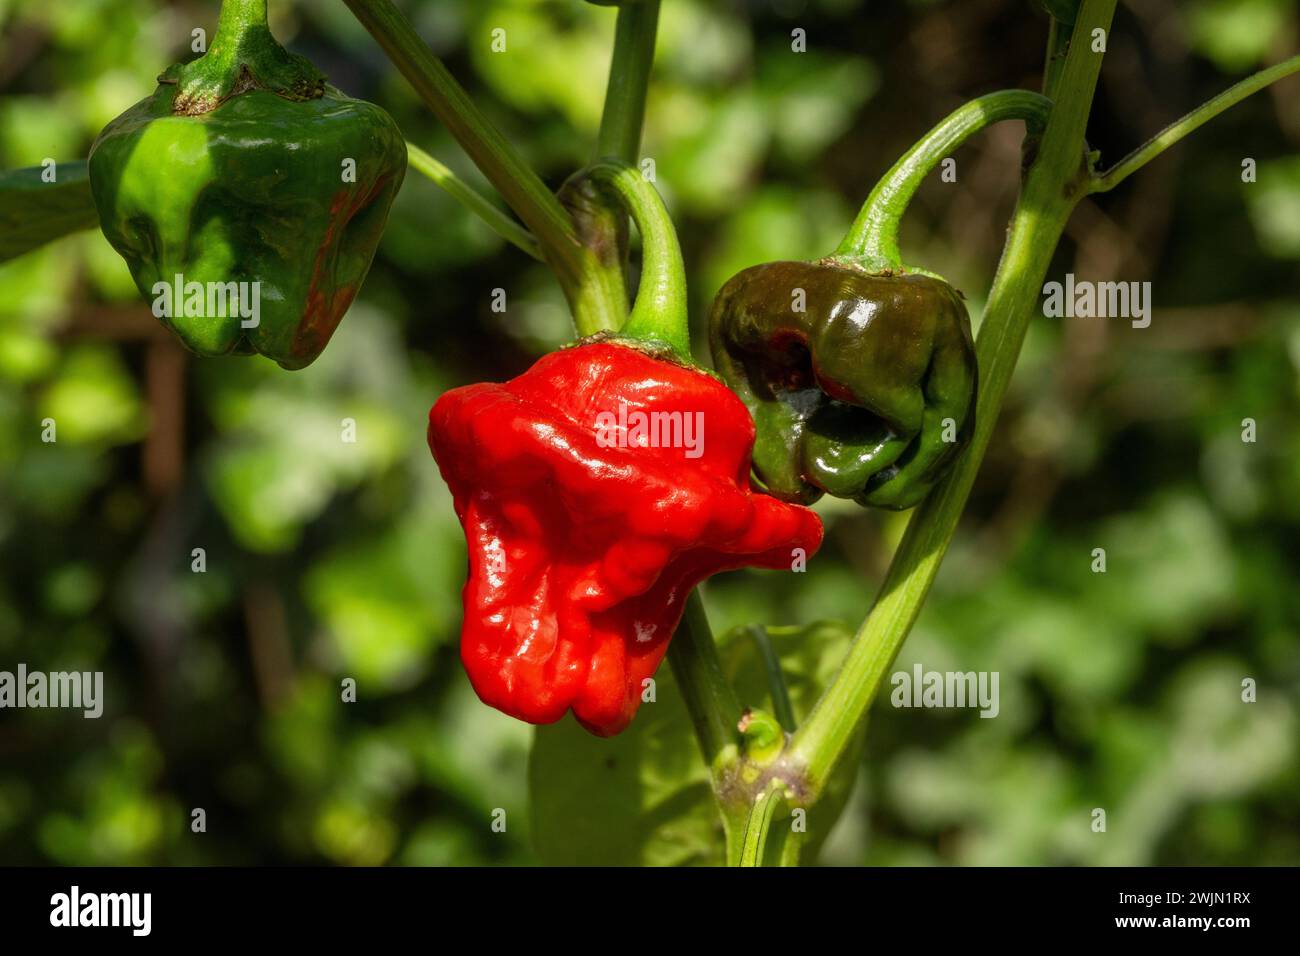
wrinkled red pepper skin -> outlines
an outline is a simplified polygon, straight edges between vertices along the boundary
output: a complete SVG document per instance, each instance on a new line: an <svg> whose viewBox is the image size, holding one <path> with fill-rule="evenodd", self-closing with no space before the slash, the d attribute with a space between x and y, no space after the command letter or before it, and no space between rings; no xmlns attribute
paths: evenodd
<svg viewBox="0 0 1300 956"><path fill-rule="evenodd" d="M454 389L441 396L430 411L429 442L466 534L470 566L463 596L462 661L481 700L528 723L554 723L571 708L579 722L594 734L608 737L626 728L641 702L643 680L657 671L692 587L718 571L748 566L790 570L797 548L810 557L821 544L822 526L815 512L752 491L748 480L755 429L744 404L720 381L701 371L608 340L579 345L546 355L521 376L502 384L482 383ZM652 413L680 413L702 427L699 448L626 445L627 429L619 429L620 406L624 423L675 421Z"/></svg>

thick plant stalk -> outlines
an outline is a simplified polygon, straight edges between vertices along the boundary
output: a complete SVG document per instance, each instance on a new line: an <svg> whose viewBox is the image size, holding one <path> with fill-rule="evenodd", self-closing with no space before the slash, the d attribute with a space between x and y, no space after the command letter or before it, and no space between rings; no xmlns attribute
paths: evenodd
<svg viewBox="0 0 1300 956"><path fill-rule="evenodd" d="M1102 60L1091 44L1094 29L1108 32L1117 0L1084 0L1078 16L1050 118L1018 202L977 341L980 379L975 432L970 446L951 471L914 512L872 610L860 628L842 668L791 741L790 759L811 794L817 794L863 718L918 614L958 522L989 441L1050 261L1073 207L1088 190L1084 135Z"/></svg>
<svg viewBox="0 0 1300 956"><path fill-rule="evenodd" d="M741 708L733 689L724 677L700 592L698 587L688 599L682 622L669 645L668 660L691 717L704 760L711 768L727 748L734 745Z"/></svg>

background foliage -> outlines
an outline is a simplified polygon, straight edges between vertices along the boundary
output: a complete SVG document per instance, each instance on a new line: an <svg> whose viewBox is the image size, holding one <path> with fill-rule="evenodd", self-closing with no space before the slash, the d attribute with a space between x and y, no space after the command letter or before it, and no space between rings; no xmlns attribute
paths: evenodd
<svg viewBox="0 0 1300 956"><path fill-rule="evenodd" d="M0 668L104 670L107 706L97 722L58 711L0 711L0 863L196 863L493 864L582 859L707 862L716 838L693 745L667 726L672 681L606 766L642 818L637 831L592 827L604 790L570 724L547 731L536 755L537 800L528 800L530 728L477 703L456 654L464 550L448 497L424 443L424 414L445 387L509 375L569 337L566 309L551 278L414 173L408 176L366 287L325 355L307 371L286 374L264 359L191 360L162 335L103 237L87 231L0 267ZM1157 309L1149 330L1098 319L1036 320L964 525L898 666L1001 672L1001 716L876 708L853 796L820 856L827 863L1200 864L1300 863L1298 728L1300 717L1300 285L1300 83L1294 78L1232 110L1105 198L1079 207L1049 278L1151 280ZM1047 23L1027 0L889 3L846 0L665 0L644 148L682 233L697 325L714 290L735 270L771 258L815 257L830 250L872 182L914 138L966 98L1003 86L1037 86ZM191 29L215 27L216 2L0 0L0 169L83 158L101 126L151 89L157 71L188 54ZM591 157L612 34L613 13L571 0L441 0L402 3L424 37L553 185ZM1296 6L1288 0L1131 0L1117 17L1089 139L1109 161L1237 77L1297 49ZM715 580L707 596L716 627L861 619L905 519L826 503L827 545L805 576L737 572ZM958 156L958 183L927 182L904 228L906 253L963 287L978 317L1015 192L1019 129L985 134ZM274 0L273 28L344 90L385 105L411 140L481 182L341 3ZM822 679L843 634L803 645L792 629L773 636L804 682ZM738 673L754 666L734 639L726 648ZM1259 703L1239 702L1244 676L1259 681ZM357 679L358 702L339 703L339 680ZM207 810L208 833L189 832L190 808ZM1108 810L1108 834L1090 832L1089 812ZM40 442L42 418L57 419L59 442ZM1094 547L1108 550L1107 574L1089 572ZM792 28L807 30L808 53L790 53ZM1258 183L1241 183L1242 158L1258 160ZM358 442L339 442L341 419L356 419ZM507 52L489 52L492 28L507 29ZM1258 443L1240 440L1244 417L1258 421ZM492 289L507 290L507 312L489 311ZM194 547L206 549L207 572L190 571ZM489 828L494 808L507 810L506 833Z"/></svg>

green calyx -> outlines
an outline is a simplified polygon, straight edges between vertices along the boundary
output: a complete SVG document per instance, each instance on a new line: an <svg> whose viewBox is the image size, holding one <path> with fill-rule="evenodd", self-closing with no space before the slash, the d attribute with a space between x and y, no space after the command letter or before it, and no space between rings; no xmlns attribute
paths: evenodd
<svg viewBox="0 0 1300 956"><path fill-rule="evenodd" d="M207 52L192 63L173 65L159 77L159 84L176 86L171 105L172 113L193 116L210 112L232 97L253 90L265 91L290 100L301 101L318 98L325 93L325 77L305 58L285 50L275 39L267 26L267 0L224 0L214 38Z"/></svg>
<svg viewBox="0 0 1300 956"><path fill-rule="evenodd" d="M659 194L637 169L619 160L605 159L585 168L570 178L560 193L575 216L583 240L607 267L620 266L627 231L621 227L621 218L596 211L620 206L631 218L642 238L642 264L640 281L630 314L617 336L668 349L680 363L692 365L684 265L673 224Z"/></svg>
<svg viewBox="0 0 1300 956"><path fill-rule="evenodd" d="M900 509L915 505L957 456L970 435L977 372L968 316L960 295L945 282L929 276L898 272L871 273L852 262L828 259L817 262L774 262L746 269L731 279L717 295L710 316L710 344L716 370L748 407L757 427L752 469L768 492L784 500L811 503L824 494L851 499L864 506Z"/></svg>

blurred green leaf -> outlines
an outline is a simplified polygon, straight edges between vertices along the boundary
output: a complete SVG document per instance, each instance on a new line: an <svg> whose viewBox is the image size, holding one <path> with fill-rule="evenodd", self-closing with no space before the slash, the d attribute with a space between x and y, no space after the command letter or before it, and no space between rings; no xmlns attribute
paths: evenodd
<svg viewBox="0 0 1300 956"><path fill-rule="evenodd" d="M206 474L213 496L238 539L254 551L277 552L293 547L305 525L321 513L336 494L385 472L411 448L423 446L423 431L412 431L408 423L424 417L410 392L411 383L391 335L391 323L377 314L355 306L337 332L330 348L309 368L289 375L260 359L219 359L205 363L214 388L213 413L226 433L213 450Z"/></svg>
<svg viewBox="0 0 1300 956"><path fill-rule="evenodd" d="M1256 182L1243 184L1241 188L1248 204L1251 220L1259 237L1260 244L1269 255L1284 259L1300 259L1300 156L1262 162L1256 170Z"/></svg>
<svg viewBox="0 0 1300 956"><path fill-rule="evenodd" d="M469 32L469 50L477 73L517 107L536 113L549 108L560 111L585 140L591 139L599 125L615 19L608 13L573 4L562 19L530 0L495 0L476 8L477 22Z"/></svg>
<svg viewBox="0 0 1300 956"><path fill-rule="evenodd" d="M846 131L857 111L875 92L879 85L879 76L869 61L831 56L813 52L795 53L786 45L765 52L759 61L758 89L766 104L765 113L771 126L776 146L785 158L796 164L809 162Z"/></svg>
<svg viewBox="0 0 1300 956"><path fill-rule="evenodd" d="M814 190L795 191L776 186L758 189L748 202L728 216L703 271L703 284L710 299L731 276L745 268L769 261L790 259L811 260L828 254L835 248L852 219L846 203L839 196Z"/></svg>
<svg viewBox="0 0 1300 956"><path fill-rule="evenodd" d="M1196 627L1231 609L1239 586L1232 548L1219 521L1201 497L1181 493L1159 495L1148 509L1115 519L1099 530L1096 545L1107 550L1107 571L1103 574L1089 574L1084 580L1090 586L1080 608L1112 607L1116 616L1153 631L1156 636L1182 645ZM1091 548L1080 549L1081 560L1090 560Z"/></svg>
<svg viewBox="0 0 1300 956"><path fill-rule="evenodd" d="M315 828L316 841L324 854L336 862L357 866L377 866L387 861L395 847L397 835L391 822L351 803L332 800L317 817Z"/></svg>
<svg viewBox="0 0 1300 956"><path fill-rule="evenodd" d="M450 636L464 562L458 526L439 512L428 508L406 515L400 525L369 541L353 541L326 556L309 571L303 588L309 605L330 630L342 670L372 688L396 689L411 685L422 675L434 644Z"/></svg>
<svg viewBox="0 0 1300 956"><path fill-rule="evenodd" d="M16 257L67 234L97 226L98 218L90 193L86 161L60 163L49 168L37 167L0 172L0 262ZM44 180L50 174L56 178L51 183Z"/></svg>
<svg viewBox="0 0 1300 956"><path fill-rule="evenodd" d="M1239 72L1256 66L1265 56L1279 35L1284 32L1288 17L1294 13L1294 4L1289 0L1194 0L1189 9L1190 30L1195 47L1214 61L1225 72Z"/></svg>
<svg viewBox="0 0 1300 956"><path fill-rule="evenodd" d="M58 441L78 443L121 443L136 440L144 433L146 426L145 410L135 384L116 351L102 346L85 345L69 350L57 377L44 390L40 414L55 420Z"/></svg>

